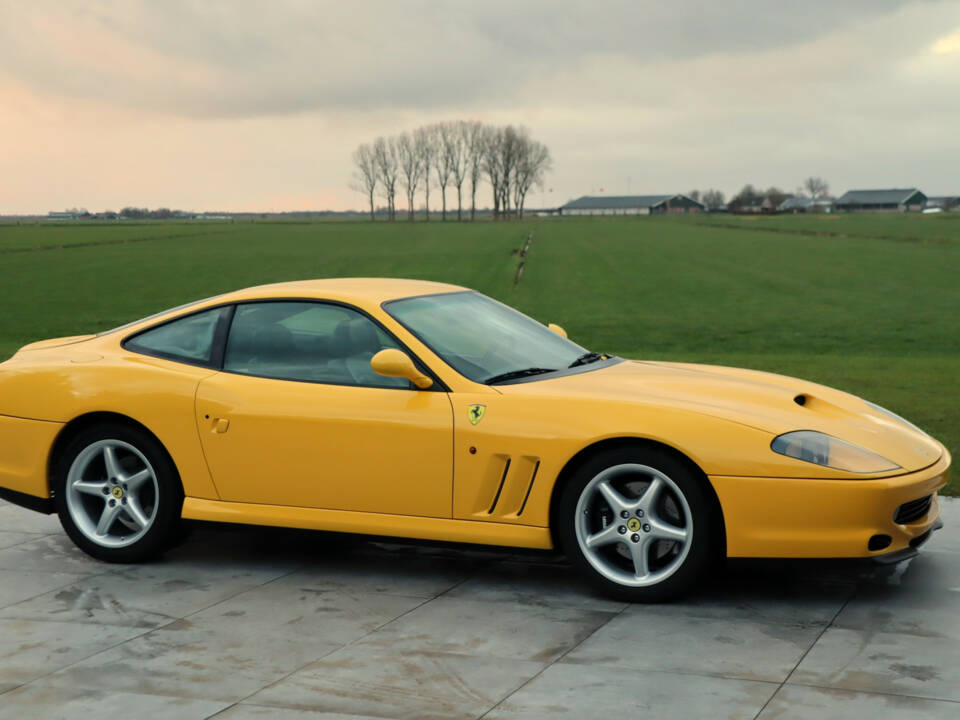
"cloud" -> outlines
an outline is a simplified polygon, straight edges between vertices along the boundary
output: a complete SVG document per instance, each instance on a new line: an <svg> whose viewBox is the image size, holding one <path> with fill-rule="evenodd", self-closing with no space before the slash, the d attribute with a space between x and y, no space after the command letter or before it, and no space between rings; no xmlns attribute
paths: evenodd
<svg viewBox="0 0 960 720"><path fill-rule="evenodd" d="M938 38L931 48L931 51L935 54L960 54L960 28L951 33Z"/></svg>
<svg viewBox="0 0 960 720"><path fill-rule="evenodd" d="M94 209L130 205L259 210L362 207L363 198L348 189L352 148L379 135L459 116L527 125L554 153L553 193L535 193L531 203L558 203L603 187L607 193L660 193L715 186L730 194L747 182L792 190L806 175L823 175L838 193L851 186L918 186L934 195L957 192L955 170L960 163L955 126L960 113L960 54L955 49L960 8L958 2L847 1L698 3L513 1L240 2L168 0L155 2L89 0L82 4L0 1L0 136L8 140L0 158L0 176L19 178L5 189L1 212L46 210L79 205Z"/></svg>
<svg viewBox="0 0 960 720"><path fill-rule="evenodd" d="M794 45L883 16L907 4L905 0L822 0L777 4L756 0L722 4L676 0L672 3L611 0L589 3L553 0L462 2L435 0L371 0L355 3L284 0L167 0L163 2L91 0L79 5L37 0L28 4L14 0L0 5L0 73L55 96L93 98L123 107L187 116L246 116L287 114L315 110L456 107L502 101L533 79L574 72L600 58L616 56L632 66L691 59L720 53L741 55Z"/></svg>

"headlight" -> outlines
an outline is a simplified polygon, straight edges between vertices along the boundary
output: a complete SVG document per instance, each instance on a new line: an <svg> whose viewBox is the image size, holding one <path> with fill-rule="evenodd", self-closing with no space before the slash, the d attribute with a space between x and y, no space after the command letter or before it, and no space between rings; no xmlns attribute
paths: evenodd
<svg viewBox="0 0 960 720"><path fill-rule="evenodd" d="M904 418L893 412L871 402L864 400L864 403L874 410L891 418L922 434L927 435L924 431Z"/></svg>
<svg viewBox="0 0 960 720"><path fill-rule="evenodd" d="M786 433L775 438L771 444L772 451L783 455L819 465L855 473L874 473L899 469L898 465L868 450L825 434L819 432L803 430Z"/></svg>

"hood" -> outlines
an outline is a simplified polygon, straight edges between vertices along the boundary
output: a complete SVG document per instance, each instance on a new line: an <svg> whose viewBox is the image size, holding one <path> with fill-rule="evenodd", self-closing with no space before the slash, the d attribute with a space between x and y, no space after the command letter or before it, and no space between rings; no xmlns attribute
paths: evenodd
<svg viewBox="0 0 960 720"><path fill-rule="evenodd" d="M942 447L934 439L874 410L858 397L818 384L765 372L725 367L678 363L626 361L605 368L533 382L497 386L504 393L528 392L539 394L574 396L689 410L721 418L777 435L796 430L814 430L845 440L881 455L907 471L919 470L936 462L942 454Z"/></svg>

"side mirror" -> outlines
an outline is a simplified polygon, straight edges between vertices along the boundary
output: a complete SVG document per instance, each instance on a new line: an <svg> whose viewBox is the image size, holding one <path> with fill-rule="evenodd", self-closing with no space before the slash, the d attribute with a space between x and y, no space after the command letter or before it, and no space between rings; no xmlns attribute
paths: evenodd
<svg viewBox="0 0 960 720"><path fill-rule="evenodd" d="M398 349L382 349L371 358L371 367L376 373L388 377L396 377L408 379L417 387L421 389L427 389L433 385L433 380L419 371L409 356Z"/></svg>
<svg viewBox="0 0 960 720"><path fill-rule="evenodd" d="M552 331L557 334L566 339L568 336L565 330L560 326L554 323L550 323L547 327Z"/></svg>

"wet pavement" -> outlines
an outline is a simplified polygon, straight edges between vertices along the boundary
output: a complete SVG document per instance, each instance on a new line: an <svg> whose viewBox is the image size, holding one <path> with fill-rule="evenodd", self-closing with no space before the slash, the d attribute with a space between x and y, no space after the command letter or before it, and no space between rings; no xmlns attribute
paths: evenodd
<svg viewBox="0 0 960 720"><path fill-rule="evenodd" d="M944 501L945 525L914 560L892 567L837 561L738 561L683 602L657 606L630 606L597 596L557 556L472 547L392 543L317 533L249 527L199 525L181 547L152 565L106 566L74 549L55 520L0 502L0 718L270 718L306 720L310 718L590 718L614 715L645 718L960 718L960 499Z"/></svg>

